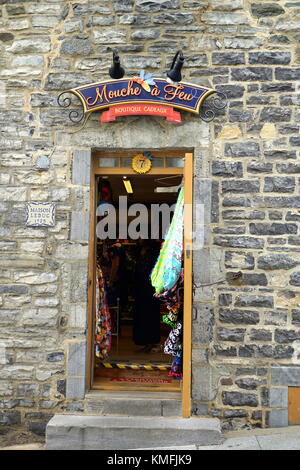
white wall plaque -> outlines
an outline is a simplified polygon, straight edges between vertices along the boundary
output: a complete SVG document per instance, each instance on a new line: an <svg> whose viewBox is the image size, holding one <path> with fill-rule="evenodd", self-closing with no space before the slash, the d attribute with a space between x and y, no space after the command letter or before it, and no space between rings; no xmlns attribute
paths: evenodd
<svg viewBox="0 0 300 470"><path fill-rule="evenodd" d="M54 216L55 218L55 204L51 203L32 202L28 202L26 205L26 226L55 226Z"/></svg>

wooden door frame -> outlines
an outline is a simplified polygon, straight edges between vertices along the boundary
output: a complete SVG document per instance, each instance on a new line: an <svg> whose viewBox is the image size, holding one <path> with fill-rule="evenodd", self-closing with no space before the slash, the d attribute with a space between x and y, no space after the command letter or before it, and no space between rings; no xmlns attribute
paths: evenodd
<svg viewBox="0 0 300 470"><path fill-rule="evenodd" d="M183 367L182 390L182 417L187 418L191 417L191 367L192 323L192 225L193 189L193 153L182 150L184 153L184 168L151 168L151 175L174 174L183 174L184 180L185 204L188 204L190 209L185 216L184 237L184 288L183 335ZM86 390L93 390L93 380L94 358L93 350L94 344L94 308L95 286L94 278L95 274L95 255L96 239L95 235L96 209L96 176L104 174L107 175L114 175L118 174L127 175L138 175L130 168L99 168L96 164L97 156L101 157L125 155L132 156L133 152L138 153L134 150L126 152L92 152L90 192L90 230L89 245L88 268L88 304L87 347ZM155 154L176 152L162 150L153 152Z"/></svg>
<svg viewBox="0 0 300 470"><path fill-rule="evenodd" d="M192 252L192 226L193 204L193 153L185 153L184 176L184 202L185 206L184 225L184 301L183 324L183 369L182 392L182 418L188 418L191 416L191 371L192 363L191 359L192 341Z"/></svg>

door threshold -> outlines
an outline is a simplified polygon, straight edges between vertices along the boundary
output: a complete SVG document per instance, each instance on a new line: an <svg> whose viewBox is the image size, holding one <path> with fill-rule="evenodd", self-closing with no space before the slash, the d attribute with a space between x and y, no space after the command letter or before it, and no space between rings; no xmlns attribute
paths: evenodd
<svg viewBox="0 0 300 470"><path fill-rule="evenodd" d="M157 393L166 392L181 392L181 380L177 380L171 379L167 377L160 378L150 377L143 378L143 376L138 378L130 376L128 377L109 377L99 376L95 378L92 388L94 390L111 391L115 390L126 391L152 391Z"/></svg>
<svg viewBox="0 0 300 470"><path fill-rule="evenodd" d="M85 394L85 398L89 399L90 398L102 398L106 397L113 398L125 398L132 399L136 398L153 399L168 399L181 400L181 392L168 392L162 391L158 396L157 391L145 391L141 390L137 391L123 390L112 390L108 391L93 389Z"/></svg>

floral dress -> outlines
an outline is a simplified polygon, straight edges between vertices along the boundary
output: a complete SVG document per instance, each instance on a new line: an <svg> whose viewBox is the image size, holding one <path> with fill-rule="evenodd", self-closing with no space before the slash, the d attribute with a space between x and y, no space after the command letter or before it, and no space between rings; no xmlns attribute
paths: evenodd
<svg viewBox="0 0 300 470"><path fill-rule="evenodd" d="M111 335L112 331L111 324L111 318L108 305L107 298L107 293L106 288L105 281L100 265L97 265L96 270L96 310L95 345L95 351L96 357L100 359L104 359L108 357L109 352L111 348Z"/></svg>

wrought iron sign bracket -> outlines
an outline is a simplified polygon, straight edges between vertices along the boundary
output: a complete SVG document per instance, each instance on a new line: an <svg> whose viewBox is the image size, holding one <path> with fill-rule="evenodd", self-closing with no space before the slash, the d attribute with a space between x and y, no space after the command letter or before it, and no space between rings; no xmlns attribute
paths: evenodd
<svg viewBox="0 0 300 470"><path fill-rule="evenodd" d="M57 99L58 105L63 108L69 108L72 102L71 98L67 96L66 95L63 99L63 95L72 94L73 94L71 90L67 90L60 93ZM71 110L69 113L69 118L71 122L75 123L79 123L83 120L85 113L84 114L84 109L83 106L81 111L75 110Z"/></svg>
<svg viewBox="0 0 300 470"><path fill-rule="evenodd" d="M204 100L200 109L199 115L200 119L204 121L205 122L211 122L216 117L217 111L221 110L226 108L228 103L227 101L227 97L225 93L217 91L215 91L215 94L212 99L208 100L206 103L206 99Z"/></svg>

